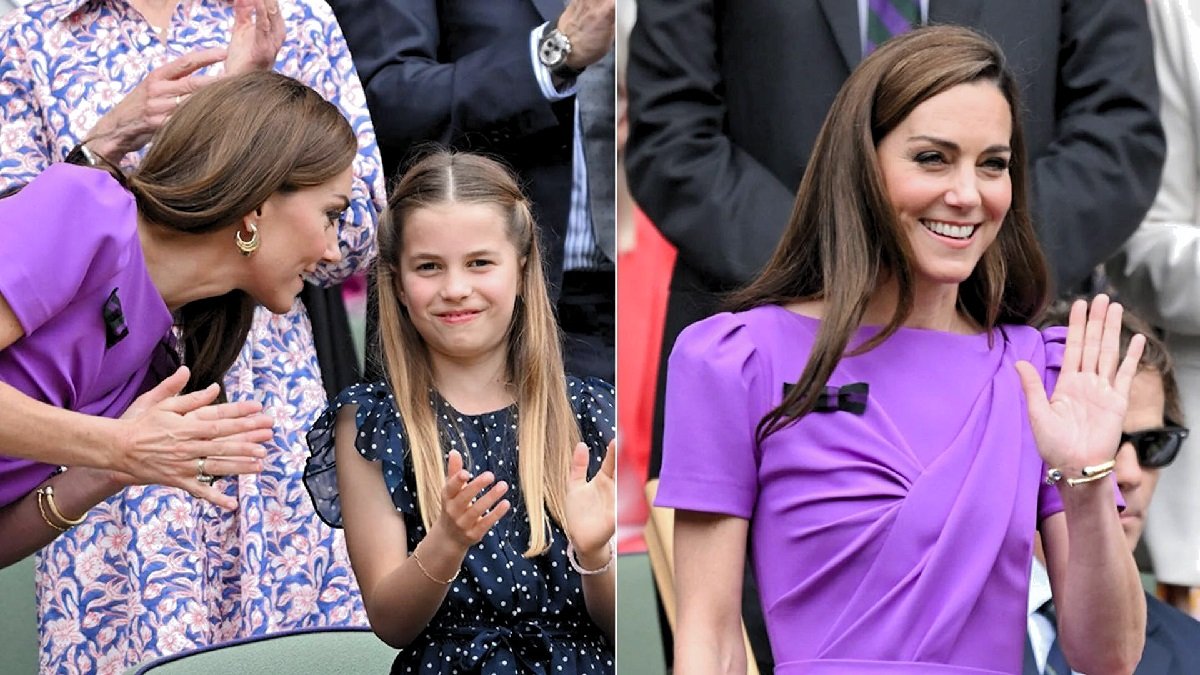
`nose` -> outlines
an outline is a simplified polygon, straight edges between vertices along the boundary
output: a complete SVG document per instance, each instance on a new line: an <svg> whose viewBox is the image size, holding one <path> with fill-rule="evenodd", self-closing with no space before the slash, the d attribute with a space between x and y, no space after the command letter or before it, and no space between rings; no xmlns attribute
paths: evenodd
<svg viewBox="0 0 1200 675"><path fill-rule="evenodd" d="M1136 452L1131 442L1126 442L1121 445L1116 457L1115 471L1119 488L1124 493L1134 491L1140 486L1143 475L1142 469L1138 461Z"/></svg>
<svg viewBox="0 0 1200 675"><path fill-rule="evenodd" d="M444 282L441 289L441 295L443 299L450 301L458 301L463 299L470 295L472 291L472 287L468 276L464 271L451 269L447 273L444 278Z"/></svg>
<svg viewBox="0 0 1200 675"><path fill-rule="evenodd" d="M948 188L945 195L945 201L948 206L964 210L974 208L980 205L981 201L977 177L973 166L965 166L954 173L952 184Z"/></svg>
<svg viewBox="0 0 1200 675"><path fill-rule="evenodd" d="M322 254L322 261L330 263L336 263L341 261L342 257L338 235L338 227L331 227L326 230L325 248Z"/></svg>

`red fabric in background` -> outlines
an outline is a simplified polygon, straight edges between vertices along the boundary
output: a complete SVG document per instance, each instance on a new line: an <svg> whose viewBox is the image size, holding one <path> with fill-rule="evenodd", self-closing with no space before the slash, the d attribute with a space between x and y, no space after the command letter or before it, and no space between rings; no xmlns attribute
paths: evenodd
<svg viewBox="0 0 1200 675"><path fill-rule="evenodd" d="M647 478L655 388L669 286L676 252L640 210L635 210L636 245L629 251L618 254L617 308L618 382L618 505L617 528L619 554L645 552L643 528L648 516L644 487Z"/></svg>

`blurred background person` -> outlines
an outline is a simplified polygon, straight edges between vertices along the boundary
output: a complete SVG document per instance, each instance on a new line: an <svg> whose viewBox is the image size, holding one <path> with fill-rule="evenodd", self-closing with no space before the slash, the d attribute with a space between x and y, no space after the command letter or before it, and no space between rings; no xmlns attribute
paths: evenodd
<svg viewBox="0 0 1200 675"><path fill-rule="evenodd" d="M91 672L103 657L108 668L128 667L153 657L237 638L308 626L367 624L341 535L318 520L300 477L308 452L302 436L327 401L308 311L299 300L281 317L256 309L249 337L223 382L230 401L259 400L276 425L262 474L217 481L220 491L237 499L240 508L230 512L199 502L176 488L131 487L89 512L85 526L73 528L39 555L38 576L42 668L59 672ZM315 0L197 0L190 2L138 0L34 0L0 20L0 123L0 186L23 183L73 152L133 169L153 133L188 95L220 74L276 69L310 86L341 110L357 136L350 201L336 222L340 260L319 265L307 279L328 286L370 262L376 218L384 200L382 174L369 117L348 50L328 6ZM113 540L124 544L83 566L77 562Z"/></svg>
<svg viewBox="0 0 1200 675"><path fill-rule="evenodd" d="M1160 478L1171 471L1163 472L1177 457L1189 430L1183 426L1182 410L1173 363L1164 343L1154 336L1153 328L1129 310L1122 317L1120 348L1124 352L1135 334L1146 337L1145 347L1132 383L1116 462L1115 477L1126 506L1121 515L1121 524L1129 549L1133 551L1142 535ZM1147 593L1146 640L1135 675L1193 675L1200 667L1200 622ZM1028 607L1028 637L1023 675L1067 675L1072 672L1057 642L1056 616L1041 544L1035 546ZM1068 317L1068 304L1060 303L1043 321L1044 326L1066 325Z"/></svg>
<svg viewBox="0 0 1200 675"><path fill-rule="evenodd" d="M1182 406L1189 420L1200 419L1200 302L1196 301L1200 283L1200 25L1200 0L1152 0L1148 5L1153 33L1157 75L1162 96L1162 120L1167 139L1167 152L1161 187L1148 214L1124 248L1106 265L1109 278L1128 304L1163 331L1176 363ZM1196 616L1198 609L1192 590L1200 584L1200 441L1191 438L1171 471L1164 474L1146 528L1145 539L1161 592L1169 603Z"/></svg>
<svg viewBox="0 0 1200 675"><path fill-rule="evenodd" d="M388 175L403 167L422 143L434 142L453 149L483 153L503 160L517 172L533 204L536 221L541 225L548 277L563 337L566 372L613 381L615 368L614 264L616 252L613 210L613 0L464 0L447 4L428 0L333 0L331 4L344 30L367 94ZM367 309L367 381L383 376L376 345L376 311Z"/></svg>

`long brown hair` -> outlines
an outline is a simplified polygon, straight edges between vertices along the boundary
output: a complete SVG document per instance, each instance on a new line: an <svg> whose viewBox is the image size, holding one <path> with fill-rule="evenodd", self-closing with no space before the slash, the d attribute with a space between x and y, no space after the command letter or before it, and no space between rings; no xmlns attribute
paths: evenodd
<svg viewBox="0 0 1200 675"><path fill-rule="evenodd" d="M386 374L407 432L422 519L428 530L441 512L441 489L446 480L445 459L430 398L435 387L428 349L398 297L399 266L406 220L417 209L451 202L495 205L506 217L507 235L525 261L507 342L507 380L517 391L519 461L518 471L531 531L526 557L542 554L549 547L547 514L561 524L565 523L565 493L573 447L581 440L567 396L558 328L547 291L538 243L538 233L527 201L513 175L496 161L475 154L436 150L417 161L394 186L377 234L379 255L374 269L379 302L380 350Z"/></svg>
<svg viewBox="0 0 1200 675"><path fill-rule="evenodd" d="M275 72L256 72L222 79L189 96L154 137L147 155L125 181L142 215L151 225L181 232L199 234L236 226L245 215L256 210L274 193L294 191L328 182L350 166L357 152L357 140L349 123L338 109L310 88ZM224 295L193 301L176 310L175 321L181 333L185 361L191 368L189 391L221 380L226 370L233 364L249 333L255 302L244 291L234 290Z"/></svg>
<svg viewBox="0 0 1200 675"><path fill-rule="evenodd" d="M958 85L983 81L994 83L1008 101L1012 115L1011 206L995 241L959 288L958 309L988 331L1000 323L1030 323L1048 301L1050 281L1029 215L1025 150L1016 80L1006 68L1002 52L994 42L968 28L942 26L920 28L885 43L858 66L839 92L817 138L788 226L769 264L753 282L730 298L731 309L738 311L764 305L823 299L824 313L813 348L798 384L756 427L759 441L811 411L864 315L869 300L887 274L897 283L899 299L894 313L883 329L853 353L866 352L893 334L913 310L914 294L910 247L889 200L878 162L877 144L923 102Z"/></svg>

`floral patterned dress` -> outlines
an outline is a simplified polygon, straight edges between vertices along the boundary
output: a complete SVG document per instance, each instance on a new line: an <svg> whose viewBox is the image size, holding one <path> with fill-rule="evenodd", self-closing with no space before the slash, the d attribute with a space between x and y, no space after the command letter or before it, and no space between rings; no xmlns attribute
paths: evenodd
<svg viewBox="0 0 1200 675"><path fill-rule="evenodd" d="M506 497L514 506L467 555L442 604L426 628L397 655L391 673L426 675L468 673L539 675L600 675L614 672L613 645L589 617L583 595L581 578L567 560L567 535L557 523L550 521L550 550L531 559L523 556L530 530L518 477L517 407L476 415L460 414L434 392L433 397L445 451L459 449L474 476L488 470L511 487ZM342 392L318 420L308 436L312 451L305 478L320 516L332 525L341 527L334 431L337 415L343 406L354 406L357 432L356 447L365 459L378 462L394 505L404 518L410 552L425 537L405 428L386 382L355 385ZM591 451L589 478L599 470L608 442L614 436L616 418L612 385L598 379L567 377L568 394L581 436Z"/></svg>
<svg viewBox="0 0 1200 675"><path fill-rule="evenodd" d="M240 508L230 513L178 490L154 486L127 489L94 509L83 524L63 535L38 556L37 577L42 670L60 673L118 673L150 658L227 640L309 626L367 624L341 534L318 520L300 478L307 452L302 435L326 404L307 314L300 303L279 317L258 309L248 341L224 382L231 400L259 400L275 419L275 434L262 475L222 479L216 484L238 499ZM0 20L0 188L27 182L70 149L152 69L193 50L226 45L232 24L231 0L181 0L165 33L159 33L124 0L34 0ZM314 282L337 283L366 266L373 255L374 225L384 200L381 166L365 99L344 40L327 4L314 0L280 0L288 32L275 68L310 85L345 112L359 138L352 200L338 231L343 259L318 271ZM125 161L133 167L139 155L130 155Z"/></svg>

